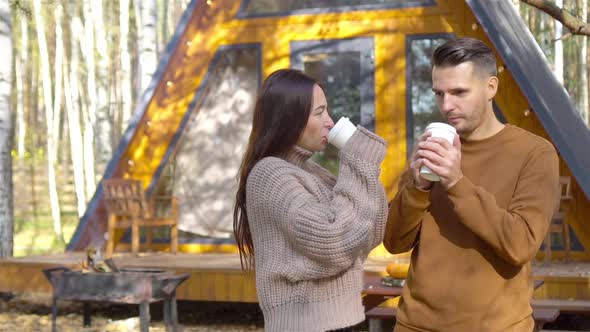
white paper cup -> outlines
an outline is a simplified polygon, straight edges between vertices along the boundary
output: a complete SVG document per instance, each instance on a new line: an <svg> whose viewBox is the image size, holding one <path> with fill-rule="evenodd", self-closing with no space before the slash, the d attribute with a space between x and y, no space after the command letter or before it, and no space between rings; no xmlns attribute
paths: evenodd
<svg viewBox="0 0 590 332"><path fill-rule="evenodd" d="M447 140L451 144L453 144L454 137L456 136L456 131L454 127L445 123L437 122L433 122L426 127L425 132L431 132L431 137L441 137ZM420 176L425 179L431 181L440 181L439 176L434 173L426 166L422 166L420 170Z"/></svg>
<svg viewBox="0 0 590 332"><path fill-rule="evenodd" d="M352 122L346 117L342 117L335 125L330 131L328 135L328 142L333 145L339 149L342 149L346 143L354 133L356 130L356 128Z"/></svg>

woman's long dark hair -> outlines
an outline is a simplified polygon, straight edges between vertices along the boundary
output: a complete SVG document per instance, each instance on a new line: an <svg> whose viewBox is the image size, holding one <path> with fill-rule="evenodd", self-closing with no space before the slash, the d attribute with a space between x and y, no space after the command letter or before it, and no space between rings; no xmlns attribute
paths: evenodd
<svg viewBox="0 0 590 332"><path fill-rule="evenodd" d="M299 70L287 69L282 69L274 72L265 79L258 95L254 111L251 133L246 151L243 157L238 176L238 187L233 216L233 224L234 234L240 254L240 260L243 269L253 269L254 257L254 248L246 208L246 182L249 174L257 162L268 156L279 156L288 152L296 143L305 128L311 109L314 85L319 85L316 81Z"/></svg>

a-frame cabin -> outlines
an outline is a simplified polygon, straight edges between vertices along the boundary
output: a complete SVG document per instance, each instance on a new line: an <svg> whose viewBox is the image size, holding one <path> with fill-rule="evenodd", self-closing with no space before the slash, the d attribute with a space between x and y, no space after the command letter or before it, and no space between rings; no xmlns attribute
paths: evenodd
<svg viewBox="0 0 590 332"><path fill-rule="evenodd" d="M571 176L573 197L567 218L572 231L572 260L590 262L590 153L590 131L577 115L565 89L555 79L540 48L508 0L353 0L349 1L225 0L193 0L187 8L149 86L138 103L130 124L104 174L103 179L120 177L141 179L148 193L167 190L181 198L180 229L184 231L179 249L184 252L235 251L231 236L231 219L235 186L235 176L249 132L252 107L260 81L276 69L287 67L300 68L324 82L328 92L328 100L336 117L346 115L373 130L389 142L381 180L391 198L395 193L397 179L405 164L416 134L438 115L430 87L430 54L438 44L456 36L472 36L486 41L497 54L500 84L495 103L498 118L549 139L560 153L561 175ZM107 219L101 189L99 185L67 249L83 250L87 245L103 245ZM566 296L590 299L586 277L579 280L579 287ZM371 253L374 258L389 257L382 247ZM334 154L329 151L319 158L329 166ZM555 260L561 257L563 248L557 243L553 249ZM219 297L187 294L185 298L214 299ZM244 286L248 293L241 300L251 301L253 288ZM119 249L125 249L127 237L122 235ZM164 241L155 245L157 249L167 249ZM236 282L241 274L235 271L232 282ZM243 277L245 283L252 283L251 278ZM218 273L210 277L223 278Z"/></svg>

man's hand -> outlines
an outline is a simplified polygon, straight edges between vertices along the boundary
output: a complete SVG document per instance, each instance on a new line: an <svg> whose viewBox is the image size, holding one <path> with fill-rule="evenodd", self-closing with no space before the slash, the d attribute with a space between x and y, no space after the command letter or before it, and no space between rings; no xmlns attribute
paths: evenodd
<svg viewBox="0 0 590 332"><path fill-rule="evenodd" d="M429 137L425 140L418 143L418 149L416 152L417 160L421 160L421 163L426 166L434 173L440 177L442 186L447 190L457 183L463 176L461 168L461 143L459 137L455 136L452 146L448 141L443 138L437 137Z"/></svg>
<svg viewBox="0 0 590 332"><path fill-rule="evenodd" d="M420 168L424 165L423 160L418 153L420 144L427 141L427 139L431 136L431 132L426 132L419 137L418 142L411 157L410 167L412 171L414 182L415 187L421 190L429 190L432 186L432 181L426 180L420 176Z"/></svg>

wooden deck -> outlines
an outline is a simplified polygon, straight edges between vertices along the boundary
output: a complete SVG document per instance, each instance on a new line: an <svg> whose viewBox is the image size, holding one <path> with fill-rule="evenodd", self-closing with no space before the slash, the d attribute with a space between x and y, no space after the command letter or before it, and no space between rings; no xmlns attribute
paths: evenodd
<svg viewBox="0 0 590 332"><path fill-rule="evenodd" d="M239 256L233 253L209 253L205 254L185 253L174 254L158 252L134 254L118 253L113 258L117 266L124 267L147 268L173 270L179 273L190 273L191 277L178 289L178 298L190 300L242 302L257 302L254 274L241 271ZM84 256L82 252L66 252L66 253L15 258L0 259L0 292L24 292L51 293L51 287L42 274L42 269L50 267L65 266L74 269L79 269ZM590 263L571 262L571 263L533 264L534 278L545 283L534 294L535 299L574 300L590 301ZM365 265L365 275L386 275L385 267L392 259L370 258Z"/></svg>
<svg viewBox="0 0 590 332"><path fill-rule="evenodd" d="M535 279L544 281L543 286L536 291L534 295L534 299L574 300L590 301L590 262L554 262L550 264L545 264L536 262L533 266L533 273ZM590 306L590 302L586 304Z"/></svg>
<svg viewBox="0 0 590 332"><path fill-rule="evenodd" d="M226 253L191 254L183 253L175 254L165 253L142 253L135 255L124 253L116 253L113 258L116 265L120 267L149 268L156 269L173 270L179 273L190 273L191 277L178 288L177 295L179 299L210 301L249 302L257 302L256 290L253 273L245 272L241 270L238 254ZM50 267L65 266L72 269L80 269L80 264L83 260L84 254L80 252L68 252L60 254L33 256L16 258L0 259L0 292L24 292L51 293L51 287L42 273L42 269ZM368 262L365 269L367 274L372 275L384 274L387 261L383 260L373 260Z"/></svg>
<svg viewBox="0 0 590 332"><path fill-rule="evenodd" d="M116 265L120 267L137 267L169 270L173 270L179 273L190 273L191 277L178 288L177 295L179 299L212 301L249 302L257 302L254 274L241 271L239 257L235 254L194 254L142 253L138 255L126 254L115 254L113 258ZM0 260L0 291L51 293L51 287L42 273L42 269L49 267L64 266L74 269L80 269L79 263L83 260L84 254L76 252L69 252L61 254L22 257Z"/></svg>

